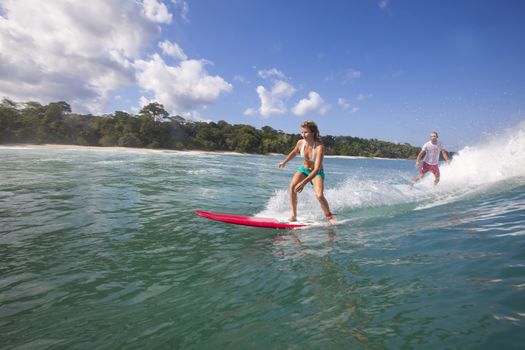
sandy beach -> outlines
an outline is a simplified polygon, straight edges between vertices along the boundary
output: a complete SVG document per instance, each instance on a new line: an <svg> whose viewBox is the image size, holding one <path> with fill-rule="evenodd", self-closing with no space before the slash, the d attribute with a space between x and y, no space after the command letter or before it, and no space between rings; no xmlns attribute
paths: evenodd
<svg viewBox="0 0 525 350"><path fill-rule="evenodd" d="M44 149L67 150L77 150L81 151L83 150L107 152L118 152L141 153L147 152L150 153L182 153L205 154L207 153L212 154L223 154L243 156L248 154L224 151L212 151L190 150L157 149L122 147L85 146L75 145L52 144L6 144L0 145L0 149L36 149L40 150Z"/></svg>

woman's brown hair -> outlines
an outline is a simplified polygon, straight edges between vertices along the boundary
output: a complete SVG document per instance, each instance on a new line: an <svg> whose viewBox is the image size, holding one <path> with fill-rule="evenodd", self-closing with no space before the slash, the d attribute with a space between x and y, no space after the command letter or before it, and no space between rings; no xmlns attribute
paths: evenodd
<svg viewBox="0 0 525 350"><path fill-rule="evenodd" d="M321 144L322 144L322 141L320 137L320 133L318 127L314 121L308 120L306 120L301 123L301 127L304 127L309 129L314 135L314 139L316 143Z"/></svg>

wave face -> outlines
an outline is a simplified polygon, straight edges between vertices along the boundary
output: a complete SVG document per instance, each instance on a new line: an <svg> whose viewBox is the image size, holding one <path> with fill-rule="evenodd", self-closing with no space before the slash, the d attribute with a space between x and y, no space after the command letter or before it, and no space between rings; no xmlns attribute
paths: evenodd
<svg viewBox="0 0 525 350"><path fill-rule="evenodd" d="M333 212L344 214L360 209L405 204L406 209L422 209L444 204L490 192L506 191L525 183L525 121L513 129L507 131L502 135L489 138L479 145L466 147L458 152L450 164L444 163L440 164L441 182L436 187L431 173L413 187L409 185L411 179L417 175L413 161L386 161L388 166L378 166L376 160L338 160L327 158L325 168L328 176L335 175L336 184L328 178L325 194ZM258 215L284 218L289 211L289 191L279 189L269 201L265 208ZM303 220L322 220L318 203L312 190L307 189L299 197L299 214Z"/></svg>

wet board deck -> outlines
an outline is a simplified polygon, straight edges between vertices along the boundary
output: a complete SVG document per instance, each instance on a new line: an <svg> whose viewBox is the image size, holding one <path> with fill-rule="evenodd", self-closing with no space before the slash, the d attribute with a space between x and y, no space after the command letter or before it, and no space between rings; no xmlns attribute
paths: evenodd
<svg viewBox="0 0 525 350"><path fill-rule="evenodd" d="M198 210L194 213L202 217L213 220L227 223L239 225L259 227L279 229L291 229L309 226L309 225L305 223L282 221L272 218L266 218L254 216L247 216L212 212L200 210Z"/></svg>

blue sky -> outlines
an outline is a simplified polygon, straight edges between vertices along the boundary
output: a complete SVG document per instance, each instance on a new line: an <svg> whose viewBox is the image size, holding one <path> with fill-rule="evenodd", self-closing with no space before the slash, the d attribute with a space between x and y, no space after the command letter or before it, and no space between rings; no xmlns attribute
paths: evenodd
<svg viewBox="0 0 525 350"><path fill-rule="evenodd" d="M170 113L198 120L251 124L257 127L267 125L286 132L297 132L301 119L317 120L322 134L353 136L422 145L432 130L437 130L450 150L456 150L513 127L525 119L525 2L506 0L455 1L451 0L329 0L325 1L293 0L147 0L139 1L123 0L82 2L62 0L39 2L28 0L1 0L0 7L0 96L20 101L35 100L45 103L61 100L68 101L76 112L99 114L122 110L134 113L150 101L161 102Z"/></svg>

